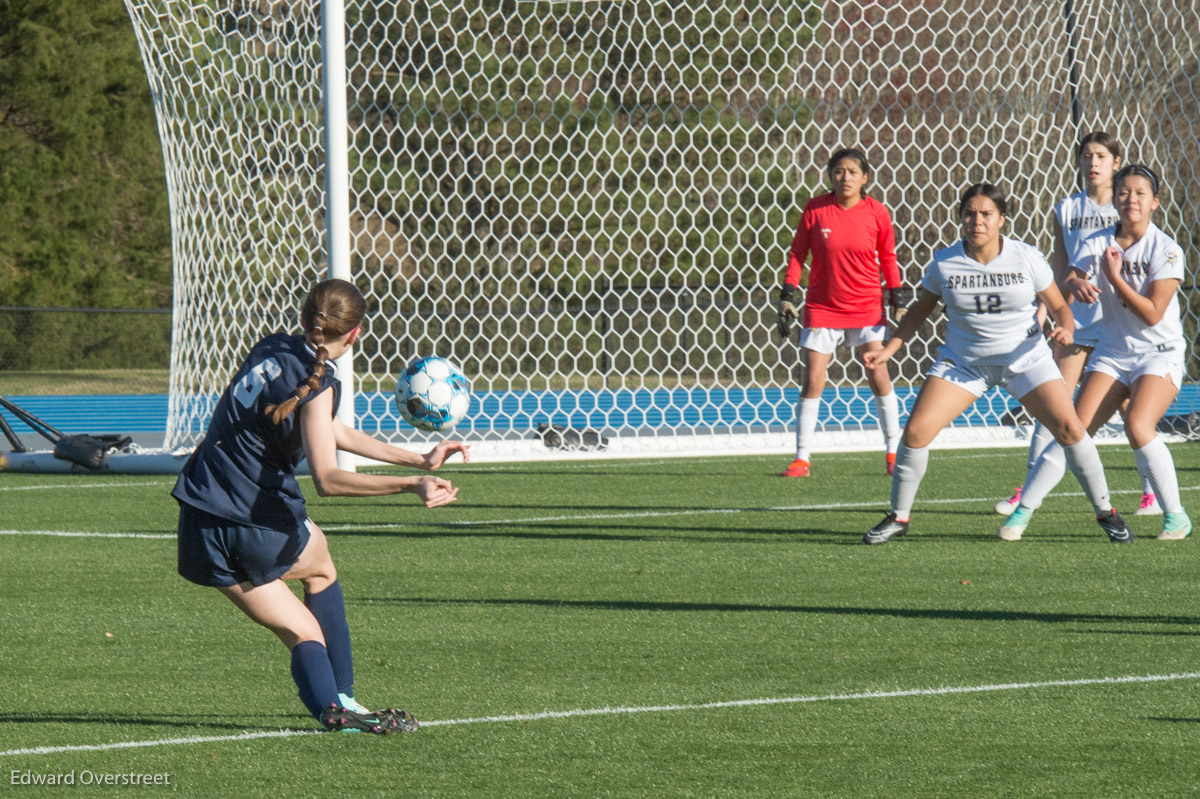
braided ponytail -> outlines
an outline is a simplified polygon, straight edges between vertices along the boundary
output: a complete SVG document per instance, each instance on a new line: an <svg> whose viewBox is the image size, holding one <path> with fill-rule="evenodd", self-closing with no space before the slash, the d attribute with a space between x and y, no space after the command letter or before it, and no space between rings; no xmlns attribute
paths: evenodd
<svg viewBox="0 0 1200 799"><path fill-rule="evenodd" d="M264 411L274 424L278 424L288 417L311 392L320 389L322 379L325 374L328 351L325 346L325 341L339 338L360 325L364 317L366 304L360 292L349 282L337 278L319 283L310 291L301 310L301 322L305 338L316 350L316 361L308 378L296 388L291 397L282 403L268 405Z"/></svg>

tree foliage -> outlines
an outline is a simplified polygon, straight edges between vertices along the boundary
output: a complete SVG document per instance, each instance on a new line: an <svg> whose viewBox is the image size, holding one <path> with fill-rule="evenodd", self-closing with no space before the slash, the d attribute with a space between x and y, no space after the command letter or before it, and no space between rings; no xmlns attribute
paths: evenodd
<svg viewBox="0 0 1200 799"><path fill-rule="evenodd" d="M0 0L0 231L0 305L38 305L161 307L169 304L171 277L169 222L162 161L149 90L133 31L120 0Z"/></svg>

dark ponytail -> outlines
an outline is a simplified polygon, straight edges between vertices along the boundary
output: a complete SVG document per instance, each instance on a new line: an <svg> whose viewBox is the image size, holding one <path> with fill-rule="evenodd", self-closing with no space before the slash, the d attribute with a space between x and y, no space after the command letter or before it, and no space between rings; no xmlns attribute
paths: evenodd
<svg viewBox="0 0 1200 799"><path fill-rule="evenodd" d="M274 424L279 424L293 412L299 403L313 391L320 389L321 379L325 374L328 355L324 342L342 337L361 324L365 315L366 303L361 294L353 284L338 278L318 283L310 292L301 310L301 323L305 339L316 349L316 361L308 378L296 388L291 397L282 403L269 405L265 409L266 414Z"/></svg>

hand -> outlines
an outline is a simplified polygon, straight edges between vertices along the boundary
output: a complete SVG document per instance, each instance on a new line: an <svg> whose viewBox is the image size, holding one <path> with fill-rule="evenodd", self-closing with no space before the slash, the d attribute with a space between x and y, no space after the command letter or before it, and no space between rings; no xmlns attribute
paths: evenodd
<svg viewBox="0 0 1200 799"><path fill-rule="evenodd" d="M423 468L431 471L437 469L451 456L456 453L461 453L464 464L470 460L470 445L457 441L443 441L438 444L428 453L424 457L425 462Z"/></svg>
<svg viewBox="0 0 1200 799"><path fill-rule="evenodd" d="M876 350L868 350L863 353L862 358L864 366L867 370L874 370L874 369L890 360L892 354L886 349L878 349Z"/></svg>
<svg viewBox="0 0 1200 799"><path fill-rule="evenodd" d="M1064 346L1071 346L1073 343L1073 332L1069 331L1062 327L1056 327L1047 335L1050 340Z"/></svg>
<svg viewBox="0 0 1200 799"><path fill-rule="evenodd" d="M432 476L420 477L412 492L418 495L423 502L426 508L435 508L456 501L458 489L447 480Z"/></svg>
<svg viewBox="0 0 1200 799"><path fill-rule="evenodd" d="M796 306L791 300L782 300L780 303L776 322L777 328L781 337L787 338L790 334L793 322L799 320L800 316Z"/></svg>
<svg viewBox="0 0 1200 799"><path fill-rule="evenodd" d="M900 287L892 288L888 290L888 303L892 310L893 321L898 324L904 317L907 313L907 305L911 302L913 294L911 289L902 286Z"/></svg>
<svg viewBox="0 0 1200 799"><path fill-rule="evenodd" d="M1072 275L1064 281L1064 287L1076 301L1086 304L1093 304L1099 300L1099 291L1096 286L1089 281L1076 275Z"/></svg>
<svg viewBox="0 0 1200 799"><path fill-rule="evenodd" d="M1120 280L1120 274L1123 257L1123 251L1115 245L1111 245L1105 252L1101 262L1101 267L1110 283L1117 284Z"/></svg>

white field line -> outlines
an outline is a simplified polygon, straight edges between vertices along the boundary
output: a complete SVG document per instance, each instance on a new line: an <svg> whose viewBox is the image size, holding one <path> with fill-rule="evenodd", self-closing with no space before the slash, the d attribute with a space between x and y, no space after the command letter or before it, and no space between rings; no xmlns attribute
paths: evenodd
<svg viewBox="0 0 1200 799"><path fill-rule="evenodd" d="M885 503L881 501L736 508L706 508L600 514L582 514L484 520L461 520L445 522L385 523L360 523L352 525L322 526L322 530L341 532L365 529L386 530L417 528L450 528L498 526L555 522L664 518L684 516L726 515L745 513L769 513L826 510L845 510L867 508L882 508ZM175 539L176 533L161 534L114 533L79 531L32 530L14 530L0 529L0 535L18 535L68 537ZM993 497L931 499L921 500L921 505L939 505L995 502ZM1141 488L1112 491L1111 494L1140 494ZM1083 492L1055 493L1055 497L1083 497ZM1200 490L1200 486L1180 486L1180 492Z"/></svg>
<svg viewBox="0 0 1200 799"><path fill-rule="evenodd" d="M58 490L84 488L88 489L95 488L113 489L117 488L136 487L159 486L165 487L174 485L174 480L169 482L159 481L112 482L92 483L66 483L19 486L0 486L0 492L17 491L52 490Z"/></svg>
<svg viewBox="0 0 1200 799"><path fill-rule="evenodd" d="M122 533L111 533L88 531L33 530L10 530L0 529L0 536L19 536L24 535L33 536L56 537L114 538L133 539L173 539L177 537L176 533L162 534Z"/></svg>
<svg viewBox="0 0 1200 799"><path fill-rule="evenodd" d="M606 707L423 721L421 727L452 726L476 724L524 722L554 719L708 710L731 708L932 696L941 696L1082 686L1156 683L1200 679L1200 671L1160 675L1139 675L1033 682L1021 682L967 686L953 686L810 696L776 697L712 702L699 704ZM0 751L0 757L154 747L288 737L321 734L315 730L279 730L220 736L201 736L83 745L46 746Z"/></svg>

